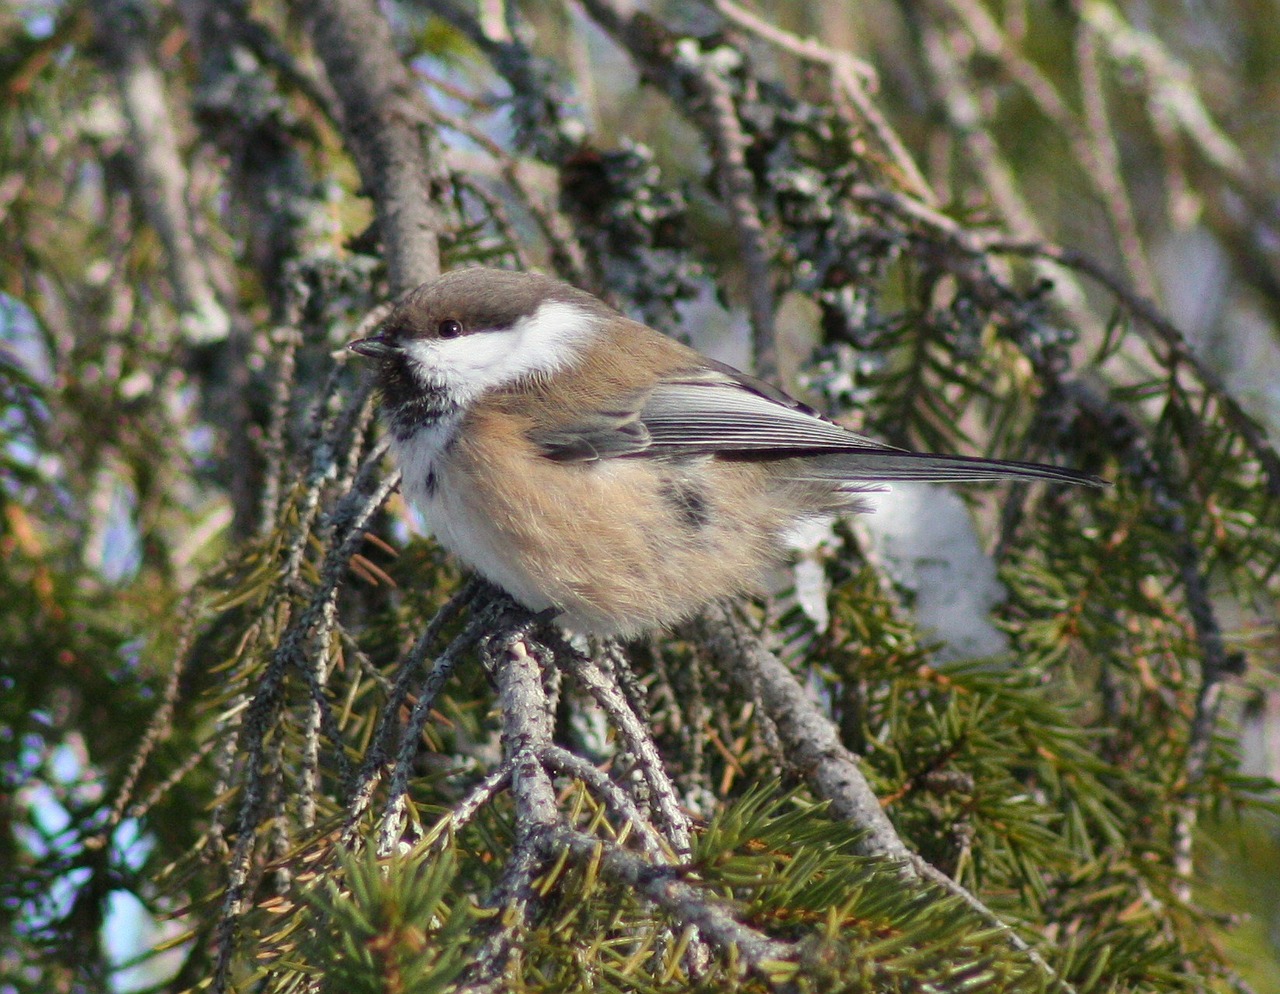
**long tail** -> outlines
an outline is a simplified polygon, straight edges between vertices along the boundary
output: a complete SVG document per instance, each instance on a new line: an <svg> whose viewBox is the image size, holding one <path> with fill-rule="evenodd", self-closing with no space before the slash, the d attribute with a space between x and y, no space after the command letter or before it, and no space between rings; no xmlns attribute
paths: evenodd
<svg viewBox="0 0 1280 994"><path fill-rule="evenodd" d="M1045 464L890 450L869 449L806 455L797 460L797 478L867 483L903 481L972 482L1002 479L1037 479L1070 484L1098 487L1109 485L1106 481L1096 476Z"/></svg>

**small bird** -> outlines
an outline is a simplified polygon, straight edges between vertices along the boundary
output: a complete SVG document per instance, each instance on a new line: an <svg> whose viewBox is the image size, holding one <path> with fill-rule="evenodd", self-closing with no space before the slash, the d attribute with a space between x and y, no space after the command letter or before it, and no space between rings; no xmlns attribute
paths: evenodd
<svg viewBox="0 0 1280 994"><path fill-rule="evenodd" d="M973 481L1016 477L1098 486L1098 478L1047 465L910 452L850 432L771 385L710 358L619 313L593 295L546 276L470 267L446 274L406 294L371 336L349 343L350 350L375 361L382 407L402 474L402 489L443 546L531 611L558 610L558 622L571 631L626 638L684 620L711 601L755 589L763 571L785 556L785 535L802 519L866 509L859 497L889 481Z"/></svg>

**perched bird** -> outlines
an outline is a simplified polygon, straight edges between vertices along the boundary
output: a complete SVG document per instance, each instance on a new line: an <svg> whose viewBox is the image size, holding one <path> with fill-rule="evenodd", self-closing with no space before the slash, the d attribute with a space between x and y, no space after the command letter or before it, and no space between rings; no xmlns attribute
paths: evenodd
<svg viewBox="0 0 1280 994"><path fill-rule="evenodd" d="M570 630L626 637L684 620L710 601L754 589L763 570L784 556L784 536L801 519L860 509L859 495L894 480L969 481L1022 478L1097 485L1097 478L1052 466L910 452L852 433L773 387L623 316L591 294L545 276L472 267L448 273L406 295L370 337L351 342L348 348L375 361L383 408L403 477L402 489L443 546L530 610L559 609L559 621Z"/></svg>

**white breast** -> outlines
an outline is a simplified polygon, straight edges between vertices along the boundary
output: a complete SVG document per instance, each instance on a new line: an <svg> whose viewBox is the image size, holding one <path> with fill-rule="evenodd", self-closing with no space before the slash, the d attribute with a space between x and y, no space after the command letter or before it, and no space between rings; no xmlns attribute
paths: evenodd
<svg viewBox="0 0 1280 994"><path fill-rule="evenodd" d="M424 389L443 390L454 403L465 409L484 393L524 379L548 376L576 361L599 331L599 318L581 305L550 299L509 328L482 330L454 339L424 338L405 343L403 349ZM530 609L539 610L551 606L508 545L497 535L485 508L478 507L469 486L450 471L449 448L462 422L458 415L419 429L407 440L393 442L403 476L403 493L422 515L435 540Z"/></svg>
<svg viewBox="0 0 1280 994"><path fill-rule="evenodd" d="M459 427L460 417L455 415L428 426L419 428L406 440L393 438L392 443L402 474L402 488L404 495L420 512L429 517L429 509L434 500L433 492L438 490L441 460Z"/></svg>
<svg viewBox="0 0 1280 994"><path fill-rule="evenodd" d="M405 497L422 515L429 532L443 547L457 556L491 582L502 588L527 607L539 611L551 606L551 602L541 595L536 584L495 533L489 516L450 472L448 449L459 427L460 417L454 417L418 431L406 441L393 440L393 447L402 472L402 488Z"/></svg>

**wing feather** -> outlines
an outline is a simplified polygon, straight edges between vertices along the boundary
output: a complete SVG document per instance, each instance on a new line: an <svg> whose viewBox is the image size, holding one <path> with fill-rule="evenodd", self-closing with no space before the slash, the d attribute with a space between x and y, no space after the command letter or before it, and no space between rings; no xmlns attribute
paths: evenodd
<svg viewBox="0 0 1280 994"><path fill-rule="evenodd" d="M851 432L798 404L788 407L733 382L688 381L660 383L649 396L639 414L650 433L654 447L680 447L709 452L769 450L845 450L855 447L894 451L890 446Z"/></svg>
<svg viewBox="0 0 1280 994"><path fill-rule="evenodd" d="M729 458L791 459L795 479L821 480L856 491L879 482L902 481L968 482L1004 478L1029 478L1090 485L1103 483L1096 477L1042 464L912 452L896 448L845 429L773 387L723 365L713 364L662 380L652 390L615 410L595 412L574 422L531 433L530 437L548 459L577 462L645 455L666 458L719 455Z"/></svg>
<svg viewBox="0 0 1280 994"><path fill-rule="evenodd" d="M547 429L535 430L528 435L545 457L558 461L569 462L596 461L601 459L635 455L647 451L651 445L650 434L637 409L620 411L599 411L571 423Z"/></svg>

